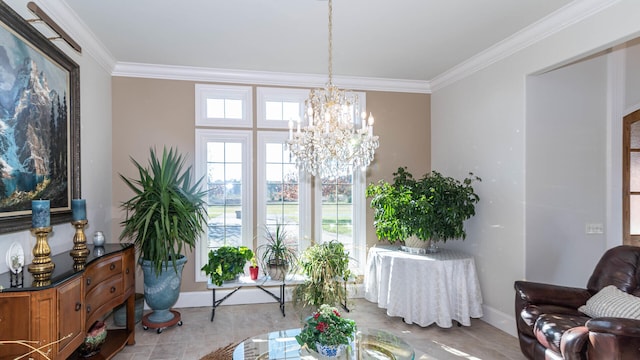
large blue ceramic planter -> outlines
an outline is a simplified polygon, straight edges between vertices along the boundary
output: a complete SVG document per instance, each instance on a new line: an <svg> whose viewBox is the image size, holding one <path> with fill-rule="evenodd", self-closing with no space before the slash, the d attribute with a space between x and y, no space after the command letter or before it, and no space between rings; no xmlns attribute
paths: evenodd
<svg viewBox="0 0 640 360"><path fill-rule="evenodd" d="M180 290L182 271L187 260L186 256L181 256L176 262L176 271L171 263L163 266L163 271L157 276L150 261L140 259L140 264L142 268L144 276L144 292L145 300L148 305L154 311L148 317L148 321L154 323L166 323L173 319L174 315L170 310L178 300Z"/></svg>

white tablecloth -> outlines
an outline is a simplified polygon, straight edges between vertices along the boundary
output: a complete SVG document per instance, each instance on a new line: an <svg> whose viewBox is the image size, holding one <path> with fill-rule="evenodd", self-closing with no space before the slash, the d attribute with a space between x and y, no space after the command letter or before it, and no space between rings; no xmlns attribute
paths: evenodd
<svg viewBox="0 0 640 360"><path fill-rule="evenodd" d="M466 326L471 325L470 318L482 318L482 297L473 257L458 251L447 249L441 249L435 254L418 255L399 251L397 246L380 246L369 249L367 261L367 270L365 274L365 299L378 303L379 307L387 309L387 314L391 316L401 316L407 324L415 323L421 326L428 326L434 323L441 327L451 327L453 319Z"/></svg>

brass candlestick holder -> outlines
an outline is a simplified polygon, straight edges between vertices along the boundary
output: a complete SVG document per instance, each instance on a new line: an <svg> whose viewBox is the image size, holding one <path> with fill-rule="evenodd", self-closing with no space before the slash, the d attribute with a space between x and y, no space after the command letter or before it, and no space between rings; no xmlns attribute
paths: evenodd
<svg viewBox="0 0 640 360"><path fill-rule="evenodd" d="M76 221L72 221L72 225L76 228L76 231L73 240L74 246L70 253L70 254L74 260L74 270L78 271L84 269L86 263L86 259L90 252L86 245L86 237L84 231L85 226L88 224L88 220L80 220Z"/></svg>
<svg viewBox="0 0 640 360"><path fill-rule="evenodd" d="M52 253L48 243L48 234L52 231L52 227L39 227L37 228L32 228L31 232L35 234L36 238L36 243L32 251L34 258L32 262L28 267L28 271L32 274L34 281L34 286L44 286L50 284L50 278L55 265L51 260L50 254Z"/></svg>

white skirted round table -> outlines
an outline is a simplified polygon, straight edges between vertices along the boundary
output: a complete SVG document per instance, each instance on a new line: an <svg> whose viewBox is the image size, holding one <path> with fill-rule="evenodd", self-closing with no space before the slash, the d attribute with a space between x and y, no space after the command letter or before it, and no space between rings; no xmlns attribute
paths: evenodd
<svg viewBox="0 0 640 360"><path fill-rule="evenodd" d="M434 323L441 327L452 327L452 320L466 326L471 324L470 318L482 318L482 297L473 257L460 251L442 248L437 253L427 254L412 254L400 251L398 246L377 246L369 250L365 275L365 297L368 301L375 302L382 308L386 308L388 315L402 317L407 324L415 323L421 326L428 326Z"/></svg>

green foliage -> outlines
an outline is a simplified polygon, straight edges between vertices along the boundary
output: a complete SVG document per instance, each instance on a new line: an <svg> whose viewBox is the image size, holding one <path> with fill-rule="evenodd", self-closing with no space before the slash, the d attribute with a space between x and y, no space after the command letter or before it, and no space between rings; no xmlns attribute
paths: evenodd
<svg viewBox="0 0 640 360"><path fill-rule="evenodd" d="M464 221L475 214L475 205L479 200L479 196L473 191L472 182L482 180L471 172L462 182L451 177L446 177L434 170L417 181L404 167L400 167L394 174L394 180L392 184L381 179L377 184L369 184L366 190L366 196L371 198L371 208L375 209L374 218L374 224L378 238L387 240L391 243L404 240L413 235L422 240L434 239L444 242L449 239L465 238Z"/></svg>
<svg viewBox="0 0 640 360"><path fill-rule="evenodd" d="M308 348L316 350L316 342L326 345L338 345L342 344L349 345L354 339L356 331L356 326L355 321L342 317L337 308L324 304L320 306L319 310L307 319L303 328L300 334L296 336L297 342L301 345L307 345Z"/></svg>
<svg viewBox="0 0 640 360"><path fill-rule="evenodd" d="M172 148L168 150L164 147L161 159L156 155L156 151L151 147L148 168L142 165L132 158L131 159L139 173L139 179L130 179L120 174L121 179L135 193L131 199L122 203L121 207L126 211L126 218L121 223L123 229L120 235L120 241L132 239L142 259L150 261L157 275L163 271L163 264L171 263L176 271L176 261L181 255L184 246L192 250L197 239L204 232L207 210L203 197L205 193L199 190L202 179L191 185L191 166L184 170L185 158Z"/></svg>
<svg viewBox="0 0 640 360"><path fill-rule="evenodd" d="M343 244L335 240L320 244L316 244L306 249L299 262L302 272L306 277L305 282L296 286L293 291L293 301L295 306L310 307L317 307L323 304L336 305L347 299L344 285L344 281L347 281L351 275L349 268L349 254L345 252Z"/></svg>
<svg viewBox="0 0 640 360"><path fill-rule="evenodd" d="M262 266L265 270L271 266L274 267L279 266L290 270L291 266L295 266L298 260L295 244L289 244L289 236L283 224L277 223L274 230L269 229L269 227L265 225L264 231L265 233L265 238L267 242L257 248L261 261Z"/></svg>
<svg viewBox="0 0 640 360"><path fill-rule="evenodd" d="M235 247L231 246L224 246L214 250L210 250L208 257L208 263L203 266L201 270L211 277L212 283L218 286L222 285L223 281L229 281L234 279L239 274L244 273L244 267L247 261L251 260L255 256L252 250L244 246Z"/></svg>

